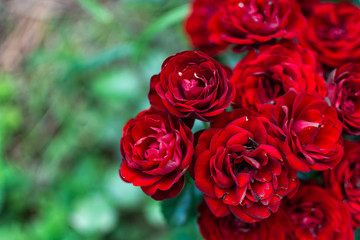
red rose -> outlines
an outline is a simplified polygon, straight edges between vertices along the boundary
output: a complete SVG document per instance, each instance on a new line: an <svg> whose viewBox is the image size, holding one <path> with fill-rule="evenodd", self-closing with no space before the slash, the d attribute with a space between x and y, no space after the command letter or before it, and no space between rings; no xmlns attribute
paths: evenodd
<svg viewBox="0 0 360 240"><path fill-rule="evenodd" d="M349 63L333 71L330 75L328 81L328 96L330 100L332 106L337 110L339 117L343 123L343 128L346 133L353 135L360 135L360 64L353 64Z"/></svg>
<svg viewBox="0 0 360 240"><path fill-rule="evenodd" d="M225 126L218 122L216 126L221 127L206 130L200 135L195 151L195 183L199 190L204 193L204 198L212 213L218 217L226 216L232 213L244 222L250 223L260 221L270 216L272 212L276 212L280 205L281 199L288 195L294 194L297 187L297 179L296 172L288 169L285 165L281 155L277 148L278 144L277 129L267 119L254 116L248 112L247 115L237 116L238 118ZM243 113L240 109L238 113ZM225 111L225 115L230 114Z"/></svg>
<svg viewBox="0 0 360 240"><path fill-rule="evenodd" d="M216 44L210 41L210 34L208 28L208 24L211 17L215 14L217 9L222 2L218 0L193 0L191 12L185 23L185 32L189 35L191 42L194 47L199 49L210 55L214 55L225 48L226 48L227 44Z"/></svg>
<svg viewBox="0 0 360 240"><path fill-rule="evenodd" d="M299 5L294 0L274 0L270 1L256 0L225 0L217 12L212 18L209 23L209 30L211 34L210 39L215 42L220 44L225 43L235 44L239 47L251 45L257 43L261 43L280 38L291 39L296 38L306 25L306 21L304 17L301 13Z"/></svg>
<svg viewBox="0 0 360 240"><path fill-rule="evenodd" d="M360 143L357 143L348 141L344 141L344 156L342 161L332 170L324 172L324 182L326 186L330 191L334 197L346 204L352 216L352 225L356 228L360 227Z"/></svg>
<svg viewBox="0 0 360 240"><path fill-rule="evenodd" d="M264 103L273 103L279 97L286 93L290 88L294 88L295 90L312 92L317 91L322 97L326 97L326 86L325 81L318 72L315 58L309 50L304 49L299 45L291 41L282 41L275 45L268 45L260 46L258 51L254 49L250 50L246 57L238 63L230 80L236 86L236 96L234 102L235 107L255 108Z"/></svg>
<svg viewBox="0 0 360 240"><path fill-rule="evenodd" d="M139 113L137 117L128 121L123 130L123 136L121 139L120 148L123 160L119 173L122 179L127 182L132 183L136 186L140 186L145 193L156 200L161 200L174 197L181 191L184 185L184 175L192 160L193 156L193 136L191 131L185 124L175 117L163 112L159 112L153 109L149 109Z"/></svg>
<svg viewBox="0 0 360 240"><path fill-rule="evenodd" d="M324 3L315 5L311 14L308 19L308 26L300 38L300 43L306 48L313 50L317 55L317 59L322 63L330 67L338 67L348 62L360 62L360 9L354 5L348 2L340 2L338 3Z"/></svg>
<svg viewBox="0 0 360 240"><path fill-rule="evenodd" d="M348 240L353 239L353 231L350 222L350 215L345 205L332 197L328 192L321 188L316 186L302 186L295 196L287 202L284 208L293 226L289 230L295 235L295 239L304 240Z"/></svg>
<svg viewBox="0 0 360 240"><path fill-rule="evenodd" d="M219 63L202 52L194 51L185 51L169 57L164 62L160 74L154 75L151 79L149 98L151 105L157 109L163 111L167 111L175 116L183 118L187 117L192 118L196 118L204 121L208 121L225 110L234 98L235 93L233 85L227 80L228 76L226 71Z"/></svg>
<svg viewBox="0 0 360 240"><path fill-rule="evenodd" d="M205 203L204 202L199 205L198 210L200 214L198 218L198 223L202 236L207 240L237 240L241 239L254 240L289 240L290 234L289 236L288 230L291 226L286 214L282 209L265 220L260 222L252 223L247 223L242 221L232 214L224 217L217 217L213 215Z"/></svg>
<svg viewBox="0 0 360 240"><path fill-rule="evenodd" d="M342 130L342 125L337 116L336 110L318 96L305 93L298 94L295 90L291 90L283 96L279 98L275 106L267 104L260 107L260 115L264 115L271 119L285 134L285 140L282 151L290 165L298 171L306 172L311 170L322 171L334 167L341 159L343 154L343 150L341 134Z"/></svg>

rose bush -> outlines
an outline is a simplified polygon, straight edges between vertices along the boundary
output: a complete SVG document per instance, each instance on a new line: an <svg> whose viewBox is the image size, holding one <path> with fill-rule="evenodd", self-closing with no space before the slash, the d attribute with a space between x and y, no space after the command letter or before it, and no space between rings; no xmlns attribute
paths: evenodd
<svg viewBox="0 0 360 240"><path fill-rule="evenodd" d="M209 23L210 40L219 44L235 44L237 48L244 49L254 44L267 42L273 39L278 39L282 38L289 39L293 39L297 37L306 26L306 20L302 14L298 3L292 0L274 0L270 1L256 0L225 0L211 19Z"/></svg>
<svg viewBox="0 0 360 240"><path fill-rule="evenodd" d="M153 109L141 111L135 119L130 119L124 127L120 145L120 148L123 159L119 172L122 179L126 182L133 183L134 186L140 186L145 193L156 200L161 200L174 197L183 189L185 179L184 175L192 160L193 156L193 135L190 129L179 119L166 113Z"/></svg>
<svg viewBox="0 0 360 240"><path fill-rule="evenodd" d="M208 121L223 112L229 105L232 101L235 95L235 91L233 85L228 80L229 73L215 60L201 52L195 51L185 51L169 57L164 62L160 74L154 75L151 79L149 96L149 100L152 106L157 109L162 111L166 111L180 118L196 118L204 121Z"/></svg>
<svg viewBox="0 0 360 240"><path fill-rule="evenodd" d="M294 90L291 90L280 98L275 105L267 104L261 106L259 110L261 116L265 116L269 119L281 129L285 135L285 141L282 148L282 153L285 155L289 165L298 171L306 172L311 170L322 171L334 167L341 159L343 155L343 150L341 134L342 130L342 125L337 116L336 110L318 96L307 93L298 93Z"/></svg>
<svg viewBox="0 0 360 240"><path fill-rule="evenodd" d="M298 181L295 171L288 169L278 149L278 129L265 118L257 117L246 111L238 110L230 114L237 119L228 124L224 122L217 122L211 127L219 127L206 130L200 135L195 151L195 183L198 189L204 193L204 198L212 213L217 217L221 217L233 214L243 221L248 223L257 222L265 219L278 210L281 201L284 197L293 195L296 191ZM225 112L223 117L218 117L216 121L227 118L228 113Z"/></svg>
<svg viewBox="0 0 360 240"><path fill-rule="evenodd" d="M234 102L234 107L255 108L264 103L271 103L276 102L277 98L285 94L291 87L298 91L317 92L324 98L326 95L326 86L325 81L318 70L315 57L309 50L303 48L297 44L291 41L281 41L274 45L264 45L259 47L259 50L251 49L247 55L238 63L230 80L236 86L236 96Z"/></svg>
<svg viewBox="0 0 360 240"><path fill-rule="evenodd" d="M299 38L301 43L304 47L312 50L316 55L318 60L325 65L331 67L339 67L348 62L360 62L360 8L348 2L343 1L338 3L323 3L315 5L310 16L308 18L308 26Z"/></svg>
<svg viewBox="0 0 360 240"><path fill-rule="evenodd" d="M339 68L334 70L330 75L328 79L328 96L330 100L331 104L337 111L340 119L343 123L343 128L346 133L352 135L360 135L360 64L349 63L349 64L344 65Z"/></svg>
<svg viewBox="0 0 360 240"><path fill-rule="evenodd" d="M184 51L169 57L162 64L160 73L151 78L148 97L152 107L127 123L121 141L121 151L124 160L119 173L124 180L142 188L145 193L157 200L175 197L183 189L185 171L192 177L181 195L174 199L167 201L162 205L164 216L170 224L179 225L185 224L194 217L194 208L200 201L198 223L202 235L206 240L239 239L292 240L353 240L354 229L360 226L360 143L349 142L342 139L359 140L356 136L342 136L343 131L347 134L360 136L360 8L345 2L337 3L303 0L193 0L191 10L184 26L193 46L214 56L231 44L235 53L218 56L218 60L236 66L230 70L201 51ZM299 183L298 176L308 181ZM235 54L247 50L247 54ZM309 27L304 15L309 19Z"/></svg>
<svg viewBox="0 0 360 240"><path fill-rule="evenodd" d="M344 151L345 153L343 159L333 170L324 172L324 182L326 186L335 198L336 197L340 201L344 202L348 208L351 214L352 218L352 225L356 228L360 227L360 143L355 142L345 141L344 144Z"/></svg>

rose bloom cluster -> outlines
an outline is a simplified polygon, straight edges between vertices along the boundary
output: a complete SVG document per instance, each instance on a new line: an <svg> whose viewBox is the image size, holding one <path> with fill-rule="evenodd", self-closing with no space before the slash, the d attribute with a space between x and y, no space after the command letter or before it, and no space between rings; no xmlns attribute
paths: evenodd
<svg viewBox="0 0 360 240"><path fill-rule="evenodd" d="M184 28L191 44L196 50L181 52L167 58L162 64L160 73L151 77L148 97L151 107L127 122L123 130L120 147L123 160L119 172L120 176L124 181L140 187L144 193L156 200L163 200L175 197L180 193L186 184L194 184L203 195L203 200L198 207L198 225L203 238L211 240L234 239L301 239L340 240L354 239L354 232L360 225L360 8L349 2L327 2L304 0L194 0L191 4L191 10L184 23ZM230 45L238 58L236 66L231 69L211 57L216 55L219 60ZM198 131L193 130L194 121L202 121L206 127Z"/></svg>

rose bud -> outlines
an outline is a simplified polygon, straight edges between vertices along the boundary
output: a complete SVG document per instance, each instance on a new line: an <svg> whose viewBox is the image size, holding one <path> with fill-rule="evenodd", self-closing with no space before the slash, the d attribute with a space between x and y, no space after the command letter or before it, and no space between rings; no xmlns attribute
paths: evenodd
<svg viewBox="0 0 360 240"><path fill-rule="evenodd" d="M241 239L254 240L289 240L291 235L288 230L291 226L288 218L285 212L281 208L279 211L263 221L254 223L247 223L242 221L232 214L224 217L217 217L213 215L205 203L203 201L198 208L199 213L198 222L197 220L202 236L207 240L237 240Z"/></svg>
<svg viewBox="0 0 360 240"><path fill-rule="evenodd" d="M325 190L317 186L302 186L294 197L286 202L284 208L293 226L289 230L296 236L291 239L322 240L353 240L353 231L350 222L350 215L345 205L334 198Z"/></svg>
<svg viewBox="0 0 360 240"><path fill-rule="evenodd" d="M192 45L196 48L210 55L214 55L226 48L227 44L222 44L220 45L210 41L210 35L209 31L208 26L209 21L216 11L221 3L221 1L217 0L193 0L192 6L190 14L186 20L185 25L185 30L189 37Z"/></svg>
<svg viewBox="0 0 360 240"><path fill-rule="evenodd" d="M215 60L203 53L198 51L185 51L169 57L164 62L160 74L154 75L151 79L149 98L151 105L155 108L162 111L166 111L180 118L196 118L205 121L209 121L224 111L230 104L234 98L235 92L233 85L228 80L228 75L226 70Z"/></svg>
<svg viewBox="0 0 360 240"><path fill-rule="evenodd" d="M247 115L240 116L235 120L224 126L220 122L216 122L216 128L212 128L204 131L200 136L195 151L195 183L199 190L204 193L204 199L212 213L217 217L221 217L233 214L241 220L245 222L250 223L261 221L267 218L273 213L277 211L283 198L295 194L298 184L296 172L287 168L278 149L278 135L276 127L266 119L254 116L247 111ZM224 119L227 117L219 117L216 119Z"/></svg>
<svg viewBox="0 0 360 240"><path fill-rule="evenodd" d="M349 210L352 216L352 224L354 228L360 227L360 143L352 142L348 141L344 141L344 156L342 160L333 170L325 171L324 174L324 182L326 187L334 197L340 201L345 203Z"/></svg>
<svg viewBox="0 0 360 240"><path fill-rule="evenodd" d="M324 80L318 70L315 58L311 51L304 49L299 45L291 41L281 41L274 45L268 45L260 46L258 51L254 49L250 50L246 56L238 63L230 80L235 85L236 91L236 96L234 102L234 107L255 108L264 103L272 103L276 102L277 98L283 95L292 88L298 91L305 91L312 92L317 91L324 99L326 95L326 85Z"/></svg>
<svg viewBox="0 0 360 240"><path fill-rule="evenodd" d="M157 201L174 197L183 189L185 179L184 175L192 160L194 151L193 144L193 136L191 131L184 123L174 116L150 108L138 114L136 118L128 121L123 130L123 136L120 143L120 148L123 159L119 173L122 179L126 182L131 183L135 186L140 186L145 193Z"/></svg>
<svg viewBox="0 0 360 240"><path fill-rule="evenodd" d="M286 157L286 159L291 167L298 171L305 172L312 170L321 171L334 167L341 159L343 155L342 136L341 138L342 124L339 120L337 115L336 110L318 96L307 93L298 93L292 89L283 96L278 99L276 105L265 104L259 107L260 116L265 116L281 129L285 135L285 141L282 148L282 152Z"/></svg>
<svg viewBox="0 0 360 240"><path fill-rule="evenodd" d="M331 104L337 111L340 119L343 123L343 129L345 133L352 135L360 135L360 64L355 64L349 63L335 70L329 75L328 82L328 96L330 100Z"/></svg>
<svg viewBox="0 0 360 240"><path fill-rule="evenodd" d="M240 51L246 49L252 45L267 42L271 40L283 38L288 39L293 39L297 37L306 26L306 19L302 14L299 5L293 0L274 0L270 1L256 0L225 0L217 12L212 18L209 23L210 39L216 43L221 44L227 43L234 44Z"/></svg>
<svg viewBox="0 0 360 240"><path fill-rule="evenodd" d="M315 52L319 61L323 64L329 67L338 67L348 62L360 62L360 9L356 6L348 2L342 1L338 3L323 3L314 5L312 12L308 19L308 26L299 39L301 44L306 48L310 49Z"/></svg>

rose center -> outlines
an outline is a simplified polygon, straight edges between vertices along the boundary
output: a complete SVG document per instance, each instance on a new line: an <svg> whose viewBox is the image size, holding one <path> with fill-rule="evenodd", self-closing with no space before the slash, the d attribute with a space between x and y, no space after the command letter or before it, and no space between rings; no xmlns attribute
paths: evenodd
<svg viewBox="0 0 360 240"><path fill-rule="evenodd" d="M259 93L259 97L261 98L262 102L269 102L269 100L273 100L285 94L282 83L270 77L266 76L263 76L259 78L259 86L263 91Z"/></svg>
<svg viewBox="0 0 360 240"><path fill-rule="evenodd" d="M338 40L341 39L345 32L342 28L334 27L335 28L331 28L329 31L329 38L334 40Z"/></svg>
<svg viewBox="0 0 360 240"><path fill-rule="evenodd" d="M247 19L248 23L254 24L259 23L263 23L265 18L263 14L264 10L263 11L262 6L257 6L256 3L252 2L253 3L245 3L242 1L241 1L237 4L237 8L235 8L235 15L243 17L244 15L246 16L245 19Z"/></svg>
<svg viewBox="0 0 360 240"><path fill-rule="evenodd" d="M260 163L256 160L251 157L247 156L247 153L251 152L257 148L260 145L253 140L253 139L249 138L249 141L245 144L243 145L245 149L245 151L237 152L233 152L229 154L231 167L235 175L236 175L241 172L249 172L250 170L251 169L260 167Z"/></svg>
<svg viewBox="0 0 360 240"><path fill-rule="evenodd" d="M245 149L249 151L254 150L259 146L259 144L249 137L249 138L248 142L244 145L242 145L246 148Z"/></svg>
<svg viewBox="0 0 360 240"><path fill-rule="evenodd" d="M345 31L343 28L334 26L330 27L326 26L321 26L323 27L318 27L317 32L319 37L323 39L326 39L332 41L336 41L340 39L345 35Z"/></svg>
<svg viewBox="0 0 360 240"><path fill-rule="evenodd" d="M137 141L135 145L139 152L143 151L140 149L147 149L144 153L144 158L149 161L153 161L158 162L162 161L165 156L166 156L168 147L174 139L174 137L173 133L168 133L161 131L157 129L158 133L156 135L148 136Z"/></svg>
<svg viewBox="0 0 360 240"><path fill-rule="evenodd" d="M153 161L161 157L160 154L159 150L160 146L160 143L156 141L152 141L148 146L148 148L145 152L145 158L148 160Z"/></svg>
<svg viewBox="0 0 360 240"><path fill-rule="evenodd" d="M248 172L251 167L242 157L239 157L233 160L231 158L232 168L235 175L236 175L241 172L244 171Z"/></svg>
<svg viewBox="0 0 360 240"><path fill-rule="evenodd" d="M301 226L304 230L308 230L315 239L317 237L319 228L321 228L325 218L323 213L321 210L310 204L304 204L304 206L298 208L291 214L291 218L294 223L298 226Z"/></svg>
<svg viewBox="0 0 360 240"><path fill-rule="evenodd" d="M259 22L263 22L264 17L263 16L262 14L258 13L254 14L253 13L251 17L254 22L258 23Z"/></svg>
<svg viewBox="0 0 360 240"><path fill-rule="evenodd" d="M207 87L207 81L204 77L200 77L197 73L193 73L193 76L186 78L186 75L181 81L181 86L183 94L186 99L193 99L198 98L201 93L202 93L203 89Z"/></svg>

